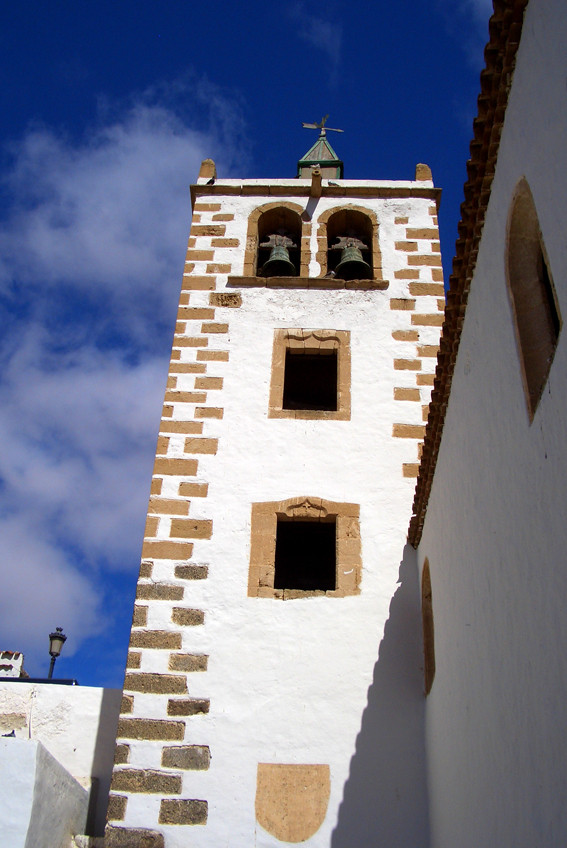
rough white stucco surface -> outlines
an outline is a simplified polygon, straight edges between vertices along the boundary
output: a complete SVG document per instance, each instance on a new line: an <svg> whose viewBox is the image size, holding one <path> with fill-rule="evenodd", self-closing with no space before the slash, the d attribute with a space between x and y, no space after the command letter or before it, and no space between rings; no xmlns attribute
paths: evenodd
<svg viewBox="0 0 567 848"><path fill-rule="evenodd" d="M85 832L88 807L88 793L51 755L38 741L0 738L0 797L2 801L2 821L0 825L0 840L8 848L70 848L74 834Z"/></svg>
<svg viewBox="0 0 567 848"><path fill-rule="evenodd" d="M17 739L33 740L41 742L53 757L77 780L89 790L92 780L96 779L95 791L99 795L93 824L99 833L103 832L106 810L106 798L111 778L115 740L121 694L120 690L50 684L16 683L3 683L0 679L0 734L15 732Z"/></svg>
<svg viewBox="0 0 567 848"><path fill-rule="evenodd" d="M567 844L567 810L564 797L567 774L566 704L567 584L565 577L566 429L567 348L563 326L546 387L531 425L528 416L505 273L507 219L516 184L525 176L531 188L563 320L567 317L567 244L565 239L567 151L566 146L567 17L564 0L531 0L527 10L476 271L472 285L433 488L419 552L420 566L429 557L432 583L437 669L427 708L427 748L433 848L451 848L560 846Z"/></svg>

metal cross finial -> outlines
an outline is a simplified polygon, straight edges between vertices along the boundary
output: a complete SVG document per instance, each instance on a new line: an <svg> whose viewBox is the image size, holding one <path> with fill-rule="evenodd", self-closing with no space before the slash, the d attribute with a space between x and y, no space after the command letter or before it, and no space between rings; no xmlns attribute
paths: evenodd
<svg viewBox="0 0 567 848"><path fill-rule="evenodd" d="M326 135L326 131L345 132L341 129L339 129L326 127L326 122L329 116L328 114L322 118L320 122L314 123L302 123L303 128L318 129L320 130L320 136L322 137Z"/></svg>

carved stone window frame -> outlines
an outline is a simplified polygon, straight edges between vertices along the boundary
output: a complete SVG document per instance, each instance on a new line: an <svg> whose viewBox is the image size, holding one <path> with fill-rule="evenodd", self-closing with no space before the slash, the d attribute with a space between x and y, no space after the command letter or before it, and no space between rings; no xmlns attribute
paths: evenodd
<svg viewBox="0 0 567 848"><path fill-rule="evenodd" d="M350 331L326 329L293 329L275 329L273 348L268 418L287 418L321 420L351 420L351 372ZM286 353L288 349L300 349L306 353L319 353L325 349L337 352L337 410L292 410L283 408L283 399Z"/></svg>
<svg viewBox="0 0 567 848"><path fill-rule="evenodd" d="M312 496L303 496L276 502L253 503L251 511L251 538L248 597L268 598L286 600L317 596L336 597L359 595L362 567L360 529L360 508L359 504L335 502ZM332 590L275 589L275 555L277 524L278 520L303 520L336 522L336 588Z"/></svg>
<svg viewBox="0 0 567 848"><path fill-rule="evenodd" d="M372 264L373 280L382 281L382 259L379 245L378 224L378 217L373 210L361 205L344 204L324 211L318 218L317 243L317 250L316 259L320 266L322 278L328 273L328 254L327 225L330 218L337 213L347 211L359 212L367 217L372 225Z"/></svg>
<svg viewBox="0 0 567 848"><path fill-rule="evenodd" d="M258 226L260 218L266 212L280 208L288 209L298 214L301 219L301 237L299 278L307 278L309 273L311 231L312 226L310 221L304 221L305 208L296 203L285 201L276 201L263 204L252 211L249 216L245 252L243 272L243 277L255 277L257 270L258 246Z"/></svg>

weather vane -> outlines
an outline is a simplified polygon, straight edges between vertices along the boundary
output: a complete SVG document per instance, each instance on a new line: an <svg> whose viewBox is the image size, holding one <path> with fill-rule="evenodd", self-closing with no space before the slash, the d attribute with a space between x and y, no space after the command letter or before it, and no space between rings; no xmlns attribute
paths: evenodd
<svg viewBox="0 0 567 848"><path fill-rule="evenodd" d="M320 122L314 123L302 123L303 128L316 129L320 129L320 137L324 137L326 135L326 131L345 132L341 129L326 127L326 122L329 116L328 114L322 118Z"/></svg>

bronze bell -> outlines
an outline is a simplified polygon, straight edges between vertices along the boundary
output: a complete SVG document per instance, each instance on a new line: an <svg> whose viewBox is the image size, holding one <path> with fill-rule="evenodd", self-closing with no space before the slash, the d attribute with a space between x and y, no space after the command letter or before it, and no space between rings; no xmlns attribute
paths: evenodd
<svg viewBox="0 0 567 848"><path fill-rule="evenodd" d="M338 243L331 249L342 249L342 256L340 261L335 270L335 277L346 280L365 279L371 279L372 275L372 270L369 264L363 259L361 249L367 249L365 244L361 240L354 237L340 237Z"/></svg>
<svg viewBox="0 0 567 848"><path fill-rule="evenodd" d="M292 239L282 234L271 234L267 241L260 244L261 248L271 248L269 259L263 266L261 272L263 276L271 277L276 276L295 276L297 273L296 269L289 256L289 247L296 247Z"/></svg>

